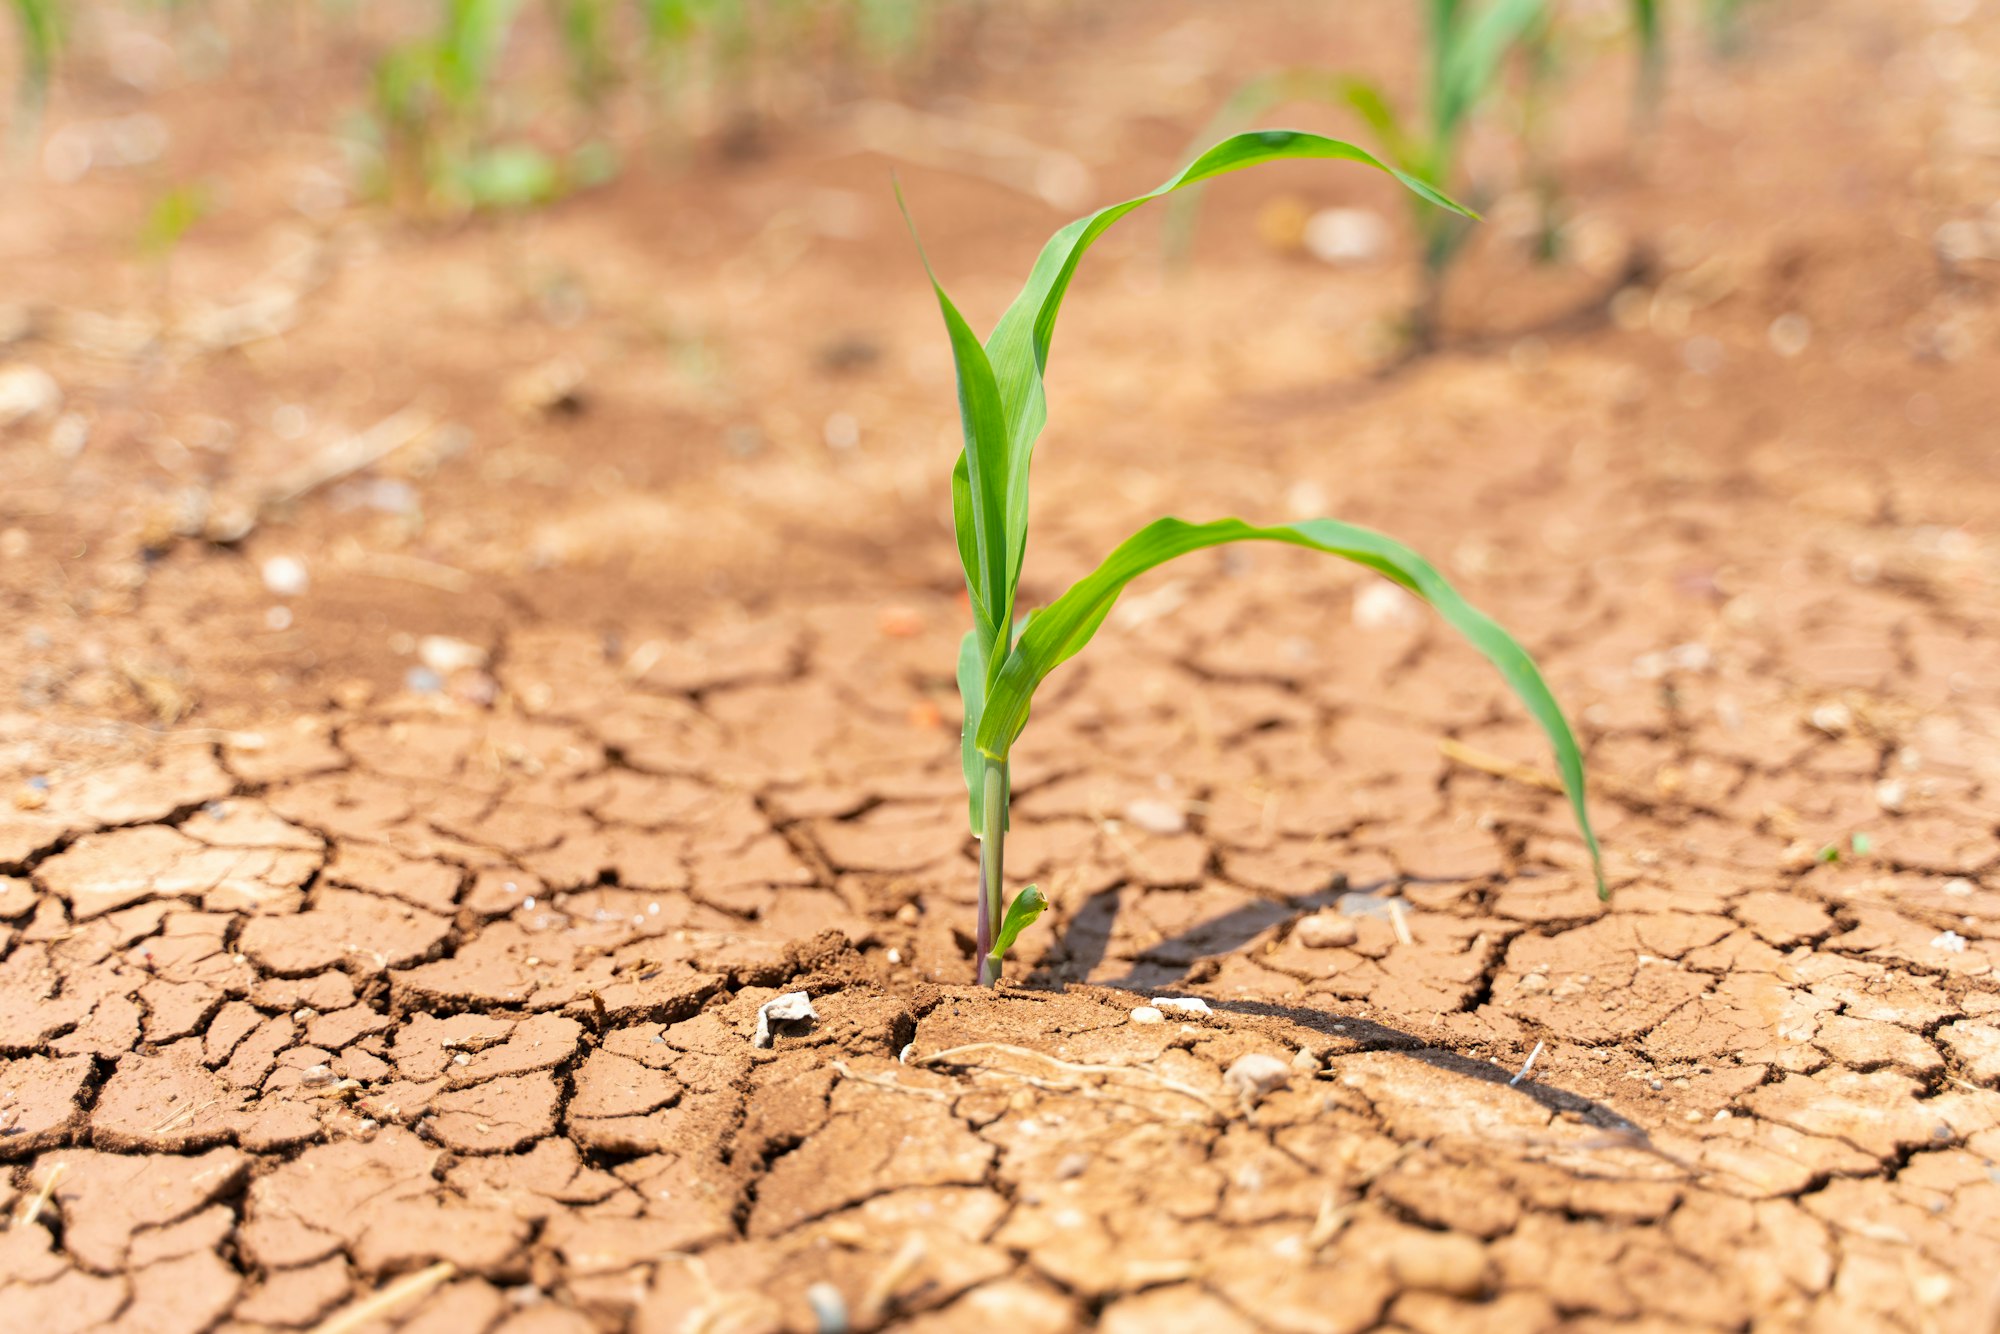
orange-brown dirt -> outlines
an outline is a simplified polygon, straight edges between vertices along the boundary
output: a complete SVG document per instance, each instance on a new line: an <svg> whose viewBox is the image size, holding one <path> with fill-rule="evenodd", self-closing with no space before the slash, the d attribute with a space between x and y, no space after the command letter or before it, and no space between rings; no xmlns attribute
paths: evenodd
<svg viewBox="0 0 2000 1334"><path fill-rule="evenodd" d="M1574 260L1537 269L1496 220L1455 277L1440 353L1384 369L1372 331L1409 298L1402 256L1338 271L1257 242L1299 204L1400 205L1358 170L1285 168L1212 191L1192 273L1163 278L1155 224L1115 233L1086 266L1057 345L1026 592L1039 599L1156 514L1339 515L1405 536L1535 648L1588 746L1614 899L1600 907L1537 734L1473 655L1352 570L1294 552L1243 549L1188 561L1136 588L1088 654L1055 677L1019 750L1010 871L1052 899L997 995L967 987L973 893L950 669L963 623L944 486L955 435L949 361L878 157L840 115L780 127L751 158L706 155L520 219L428 229L323 198L339 169L326 135L359 60L285 57L150 99L172 136L162 163L56 185L16 163L0 213L0 366L46 371L64 399L0 428L0 781L0 1324L35 1332L305 1329L378 1297L371 1331L818 1330L1057 1332L1667 1329L1991 1331L2000 1240L2000 325L1996 310L2000 13L1993 4L1755 6L1737 64L1681 43L1658 130L1634 147L1621 57L1605 54L1563 94ZM1231 15L1182 2L1094 9L988 53L933 109L1075 155L1102 199L1154 182L1235 78L1313 55L1409 77L1413 6L1260 4ZM1001 182L904 165L903 183L947 280L976 320L990 320L1059 214ZM227 202L163 264L132 256L137 219L166 181L200 177ZM50 129L130 112L134 97L84 61L52 108ZM752 1047L757 1007L800 988L819 1018ZM1259 1094L1224 1073L1260 1054L1284 1077ZM1131 1018L1158 996L1199 996L1209 1012Z"/></svg>

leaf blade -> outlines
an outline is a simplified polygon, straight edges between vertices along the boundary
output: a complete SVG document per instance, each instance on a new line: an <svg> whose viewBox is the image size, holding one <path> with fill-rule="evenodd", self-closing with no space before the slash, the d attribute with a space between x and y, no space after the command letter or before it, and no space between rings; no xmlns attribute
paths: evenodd
<svg viewBox="0 0 2000 1334"><path fill-rule="evenodd" d="M1181 555L1237 541L1274 541L1332 554L1377 571L1427 602L1483 656L1494 665L1549 738L1569 804L1591 857L1600 897L1608 897L1598 842L1589 820L1582 754L1568 723L1531 656L1510 634L1464 599L1440 573L1413 550L1375 531L1325 518L1264 528L1230 518L1199 525L1168 517L1146 527L1115 549L1101 564L1034 617L991 679L974 742L982 755L1004 761L1026 723L1033 694L1048 674L1086 645L1131 580Z"/></svg>

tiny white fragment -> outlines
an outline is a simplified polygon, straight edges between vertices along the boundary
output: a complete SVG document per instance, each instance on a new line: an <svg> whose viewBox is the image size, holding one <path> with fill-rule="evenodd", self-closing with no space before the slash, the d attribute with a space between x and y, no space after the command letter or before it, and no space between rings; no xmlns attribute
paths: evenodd
<svg viewBox="0 0 2000 1334"><path fill-rule="evenodd" d="M1164 1016L1160 1010L1152 1006L1141 1006L1133 1008L1128 1017L1132 1023L1144 1025L1155 1025L1164 1022Z"/></svg>
<svg viewBox="0 0 2000 1334"><path fill-rule="evenodd" d="M1965 953L1969 941L1952 930L1946 930L1930 942L1931 948L1953 953Z"/></svg>
<svg viewBox="0 0 2000 1334"><path fill-rule="evenodd" d="M1202 1016L1212 1015L1211 1007L1204 1000L1194 997L1155 997L1152 1002L1153 1007L1162 1010L1173 1010L1181 1013Z"/></svg>
<svg viewBox="0 0 2000 1334"><path fill-rule="evenodd" d="M1168 836L1182 832L1187 828L1186 810L1178 801L1160 797L1142 797L1133 800L1125 807L1124 816L1131 824L1149 833Z"/></svg>
<svg viewBox="0 0 2000 1334"><path fill-rule="evenodd" d="M267 590L279 597L297 597L307 592L310 585L310 577L306 565L294 556L282 555L268 558L261 567L262 580Z"/></svg>
<svg viewBox="0 0 2000 1334"><path fill-rule="evenodd" d="M1542 1041L1538 1041L1532 1049L1523 1065L1513 1078L1509 1080L1509 1087L1518 1085L1526 1077L1545 1045Z"/></svg>
<svg viewBox="0 0 2000 1334"><path fill-rule="evenodd" d="M898 1057L899 1063L907 1064L915 1049L914 1042L906 1044L899 1052Z"/></svg>
<svg viewBox="0 0 2000 1334"><path fill-rule="evenodd" d="M821 1281L809 1286L805 1295L816 1320L816 1334L848 1334L850 1323L846 1302L839 1288L829 1282Z"/></svg>
<svg viewBox="0 0 2000 1334"><path fill-rule="evenodd" d="M752 1039L753 1045L760 1048L771 1048L774 1042L772 1027L773 1023L788 1025L810 1023L817 1018L807 992L799 991L784 994L764 1003L757 1012L756 1027Z"/></svg>
<svg viewBox="0 0 2000 1334"><path fill-rule="evenodd" d="M417 646L418 655L422 663L440 676L448 676L458 670L485 668L490 658L485 647L444 635L427 635L420 639Z"/></svg>
<svg viewBox="0 0 2000 1334"><path fill-rule="evenodd" d="M1250 1053L1238 1058L1224 1074L1224 1082L1247 1102L1253 1103L1275 1090L1288 1084L1292 1072L1286 1063L1273 1056L1263 1053Z"/></svg>

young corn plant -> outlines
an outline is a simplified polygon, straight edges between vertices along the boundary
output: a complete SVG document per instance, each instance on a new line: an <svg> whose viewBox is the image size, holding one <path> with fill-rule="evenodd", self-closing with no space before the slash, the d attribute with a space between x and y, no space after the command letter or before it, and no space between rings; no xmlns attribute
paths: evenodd
<svg viewBox="0 0 2000 1334"><path fill-rule="evenodd" d="M1373 569L1430 604L1497 668L1550 739L1564 788L1592 860L1600 896L1606 895L1597 841L1588 821L1583 760L1572 731L1531 657L1505 630L1467 603L1423 557L1380 533L1327 518L1261 527L1234 517L1200 524L1165 517L1139 530L1048 606L1019 617L1017 597L1030 518L1029 473L1035 443L1047 419L1044 377L1057 316L1076 269L1090 246L1112 225L1147 202L1233 171L1286 158L1346 160L1389 172L1425 205L1466 219L1471 214L1423 180L1348 143L1292 130L1240 134L1213 146L1160 188L1071 222L1046 243L1024 287L982 344L925 263L949 338L956 368L964 444L952 476L955 533L974 621L962 644L956 671L964 707L962 756L971 830L980 844L976 953L979 984L998 982L1006 953L1047 904L1035 885L1004 903L1004 847L1009 818L1011 752L1028 721L1035 692L1052 671L1087 645L1131 580L1176 557L1235 541L1277 542L1324 552Z"/></svg>
<svg viewBox="0 0 2000 1334"><path fill-rule="evenodd" d="M62 41L62 18L56 0L12 0L19 36L20 64L17 100L17 131L24 143L29 137L45 103Z"/></svg>
<svg viewBox="0 0 2000 1334"><path fill-rule="evenodd" d="M1451 188L1459 175L1462 144L1480 110L1494 99L1510 58L1518 56L1524 69L1519 132L1543 223L1538 245L1544 259L1554 256L1554 217L1559 190L1545 144L1547 104L1555 77L1558 7L1549 0L1425 0L1425 85L1415 111L1402 113L1382 86L1349 73L1307 66L1277 70L1246 82L1224 104L1198 142L1247 126L1284 103L1311 102L1345 108L1366 126L1389 162L1404 173ZM1446 275L1469 234L1466 217L1412 197L1410 219L1422 260L1422 285L1406 329L1410 346L1420 352L1435 346ZM1663 85L1665 52L1659 0L1628 0L1629 16L1638 50L1637 123L1647 124ZM1195 191L1175 205L1169 245L1184 255L1192 232ZM1476 203L1480 193L1475 185L1467 190Z"/></svg>

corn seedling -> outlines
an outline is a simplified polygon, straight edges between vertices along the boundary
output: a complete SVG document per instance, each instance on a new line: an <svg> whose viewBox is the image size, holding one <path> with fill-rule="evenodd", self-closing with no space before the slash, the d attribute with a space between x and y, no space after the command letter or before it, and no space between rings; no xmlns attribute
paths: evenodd
<svg viewBox="0 0 2000 1334"><path fill-rule="evenodd" d="M1313 102L1345 108L1366 124L1388 162L1408 175L1463 190L1476 204L1486 193L1477 185L1455 186L1464 138L1478 113L1493 98L1510 55L1520 55L1524 69L1520 130L1543 219L1540 249L1544 257L1553 256L1556 183L1542 143L1548 95L1556 70L1556 7L1546 0L1426 0L1426 64L1422 101L1414 115L1401 112L1380 84L1346 73L1311 67L1282 69L1249 81L1231 96L1197 141L1204 143L1248 125L1284 103ZM1409 214L1422 259L1422 288L1407 323L1410 344L1421 351L1435 344L1446 273L1470 232L1465 218L1413 197ZM1639 102L1643 115L1656 103L1665 69L1660 0L1630 0L1630 15L1640 52ZM1176 204L1169 244L1176 254L1184 254L1191 238L1196 192Z"/></svg>
<svg viewBox="0 0 2000 1334"><path fill-rule="evenodd" d="M20 129L25 133L35 124L45 103L62 39L61 18L56 0L11 0L19 31L20 56L19 85L17 104Z"/></svg>
<svg viewBox="0 0 2000 1334"><path fill-rule="evenodd" d="M1467 220L1473 215L1423 180L1350 144L1293 130L1237 134L1208 150L1160 188L1073 221L1044 246L1025 285L982 344L931 273L955 362L964 444L951 477L954 525L974 622L962 642L956 671L964 708L961 752L972 833L981 842L976 943L980 984L997 982L1006 953L1047 904L1034 885L1003 905L1004 843L1009 817L1011 751L1026 725L1035 692L1052 671L1087 645L1131 580L1178 556L1236 541L1278 542L1332 554L1374 570L1427 602L1494 664L1551 740L1562 783L1592 859L1600 895L1606 893L1596 841L1588 820L1581 752L1556 701L1528 653L1498 625L1468 604L1428 562L1383 534L1330 519L1260 527L1232 517L1201 524L1165 517L1140 530L1048 606L1017 619L1017 596L1029 522L1029 472L1033 449L1047 416L1044 376L1057 316L1076 269L1089 247L1114 223L1151 200L1254 164L1293 159L1347 160L1387 171L1425 205Z"/></svg>

